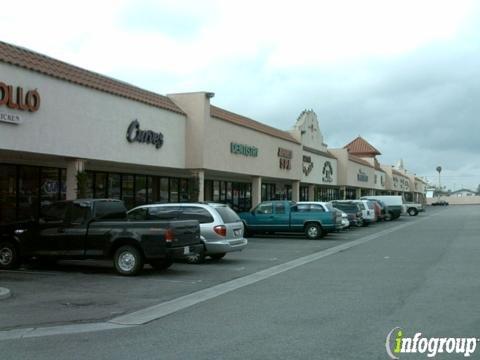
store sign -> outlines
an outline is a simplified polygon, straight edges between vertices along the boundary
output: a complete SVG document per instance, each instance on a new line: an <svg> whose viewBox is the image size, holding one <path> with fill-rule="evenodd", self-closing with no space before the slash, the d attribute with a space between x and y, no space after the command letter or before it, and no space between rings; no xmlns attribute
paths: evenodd
<svg viewBox="0 0 480 360"><path fill-rule="evenodd" d="M32 112L36 112L40 107L41 100L39 92L35 89L26 91L21 87L17 86L15 89L12 85L10 85L0 82L0 106L5 106L13 110L27 111Z"/></svg>
<svg viewBox="0 0 480 360"><path fill-rule="evenodd" d="M4 112L0 112L0 122L2 122L14 124L19 124L23 122L23 120L21 116Z"/></svg>
<svg viewBox="0 0 480 360"><path fill-rule="evenodd" d="M360 169L359 170L357 176L357 180L360 182L368 182L368 175Z"/></svg>
<svg viewBox="0 0 480 360"><path fill-rule="evenodd" d="M141 130L139 121L135 119L129 125L126 133L126 137L127 141L131 143L136 142L154 145L157 149L161 148L164 142L164 135L160 132L156 132L149 130Z"/></svg>
<svg viewBox="0 0 480 360"><path fill-rule="evenodd" d="M310 156L303 156L303 173L307 176L310 174L313 169L314 165L312 161Z"/></svg>
<svg viewBox="0 0 480 360"><path fill-rule="evenodd" d="M291 160L293 156L293 152L290 150L282 148L278 148L278 154L277 152L279 159L279 165L280 169L286 170L290 170L291 168Z"/></svg>
<svg viewBox="0 0 480 360"><path fill-rule="evenodd" d="M330 162L331 161L326 161L323 167L322 172L322 181L326 183L332 183L333 181L333 168Z"/></svg>
<svg viewBox="0 0 480 360"><path fill-rule="evenodd" d="M230 149L231 153L236 154L242 155L248 157L257 157L258 155L258 148L254 146L250 146L248 145L231 142Z"/></svg>

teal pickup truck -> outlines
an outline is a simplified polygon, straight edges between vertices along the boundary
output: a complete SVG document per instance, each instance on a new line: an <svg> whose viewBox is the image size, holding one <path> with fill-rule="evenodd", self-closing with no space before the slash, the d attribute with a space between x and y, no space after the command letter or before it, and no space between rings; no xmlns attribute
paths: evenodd
<svg viewBox="0 0 480 360"><path fill-rule="evenodd" d="M321 238L329 232L337 230L341 228L341 214L326 203L314 202L302 202L296 203L292 201L266 201L257 205L252 211L239 213L245 227L246 233L250 235L257 233L292 232L304 232L308 239L316 239Z"/></svg>

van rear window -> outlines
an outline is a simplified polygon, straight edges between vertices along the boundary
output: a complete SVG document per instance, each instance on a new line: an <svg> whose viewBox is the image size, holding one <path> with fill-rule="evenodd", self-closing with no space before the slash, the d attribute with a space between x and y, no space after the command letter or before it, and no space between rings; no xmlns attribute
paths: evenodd
<svg viewBox="0 0 480 360"><path fill-rule="evenodd" d="M229 223L240 222L241 220L239 216L230 208L227 206L217 206L219 207L215 207L216 211L218 212L222 219L224 223Z"/></svg>

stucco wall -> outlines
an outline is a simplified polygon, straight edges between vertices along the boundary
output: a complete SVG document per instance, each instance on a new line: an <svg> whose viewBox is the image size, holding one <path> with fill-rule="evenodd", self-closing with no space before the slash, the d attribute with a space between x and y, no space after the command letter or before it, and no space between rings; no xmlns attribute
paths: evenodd
<svg viewBox="0 0 480 360"><path fill-rule="evenodd" d="M337 168L337 160L316 154L307 151L303 151L302 158L302 182L311 184L328 185L337 185L337 177L338 173ZM313 164L313 167L307 163L303 161L303 156L309 157L311 160L311 164ZM326 163L330 163L331 169L332 171L330 176L326 173L330 173L330 168ZM308 171L309 167L311 167L310 173ZM306 171L308 175L305 174ZM331 179L331 181L327 180Z"/></svg>
<svg viewBox="0 0 480 360"><path fill-rule="evenodd" d="M301 146L292 142L287 141L247 128L236 125L230 122L211 117L207 123L205 134L204 165L205 169L239 173L247 175L271 177L285 179L300 180L302 172L302 155ZM254 157L231 153L230 147L232 142L252 146L258 148L258 156ZM286 170L280 169L278 151L279 147L292 151L291 170Z"/></svg>
<svg viewBox="0 0 480 360"><path fill-rule="evenodd" d="M23 123L16 125L0 123L0 149L4 149L55 155L86 159L101 160L126 163L181 168L185 168L185 116L172 112L49 77L45 75L5 64L0 63L0 81L16 86L21 86L25 89L38 89L41 96L41 105L39 111L32 113L9 109L5 106L0 107L0 111L20 115L23 119ZM130 143L126 140L126 130L133 119L138 119L141 129L164 133L164 144L159 150L152 144Z"/></svg>

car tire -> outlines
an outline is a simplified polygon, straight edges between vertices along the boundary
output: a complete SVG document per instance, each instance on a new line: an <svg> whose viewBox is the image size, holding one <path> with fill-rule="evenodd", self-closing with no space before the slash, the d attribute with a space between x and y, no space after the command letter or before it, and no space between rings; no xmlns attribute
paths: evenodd
<svg viewBox="0 0 480 360"><path fill-rule="evenodd" d="M224 256L225 258L226 253L217 253L215 254L210 254L209 256L214 260L219 260L223 258Z"/></svg>
<svg viewBox="0 0 480 360"><path fill-rule="evenodd" d="M6 270L15 269L20 266L21 262L19 251L17 246L14 242L8 241L2 241L0 244L0 269Z"/></svg>
<svg viewBox="0 0 480 360"><path fill-rule="evenodd" d="M325 234L322 228L319 224L315 223L310 223L305 226L305 234L307 238L307 239L314 240L321 238L326 235Z"/></svg>
<svg viewBox="0 0 480 360"><path fill-rule="evenodd" d="M254 232L244 223L243 222L244 226L244 233L246 237L252 237L254 236Z"/></svg>
<svg viewBox="0 0 480 360"><path fill-rule="evenodd" d="M155 270L159 270L159 271L168 269L173 263L174 262L173 259L157 259L153 260L150 260L149 263L153 269L154 268Z"/></svg>
<svg viewBox="0 0 480 360"><path fill-rule="evenodd" d="M115 252L113 261L115 269L120 275L129 276L133 276L138 275L142 270L144 265L144 261L143 254L135 247L130 245L126 245L118 248Z"/></svg>
<svg viewBox="0 0 480 360"><path fill-rule="evenodd" d="M409 208L407 212L410 216L417 216L418 214L418 210L414 208Z"/></svg>
<svg viewBox="0 0 480 360"><path fill-rule="evenodd" d="M186 262L189 264L200 264L204 262L205 260L205 255L203 251L201 253L197 253L186 257Z"/></svg>

